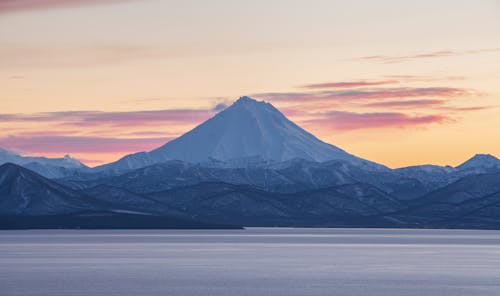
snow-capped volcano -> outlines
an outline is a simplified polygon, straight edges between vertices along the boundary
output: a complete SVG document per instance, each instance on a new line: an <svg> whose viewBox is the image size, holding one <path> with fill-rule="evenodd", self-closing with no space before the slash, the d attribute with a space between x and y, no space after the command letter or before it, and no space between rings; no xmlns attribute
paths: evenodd
<svg viewBox="0 0 500 296"><path fill-rule="evenodd" d="M121 170L137 168L169 160L180 160L192 163L204 163L216 161L229 162L240 159L259 159L265 162L278 162L298 158L319 162L334 160L341 160L348 161L354 164L377 167L378 165L354 156L337 147L323 142L288 119L277 109L269 103L252 99L248 97L241 97L229 107L185 134L152 151L138 153L126 156L118 161L103 167Z"/></svg>
<svg viewBox="0 0 500 296"><path fill-rule="evenodd" d="M299 158L321 162L334 159L352 159L353 156L336 147L321 141L289 120L285 116L269 103L256 101L248 97L241 97L229 107L189 132L178 138L151 152L152 155L165 155L171 159L177 159L195 163L207 161L211 159L226 161L233 159L259 157L266 160L277 161L283 161L295 158Z"/></svg>

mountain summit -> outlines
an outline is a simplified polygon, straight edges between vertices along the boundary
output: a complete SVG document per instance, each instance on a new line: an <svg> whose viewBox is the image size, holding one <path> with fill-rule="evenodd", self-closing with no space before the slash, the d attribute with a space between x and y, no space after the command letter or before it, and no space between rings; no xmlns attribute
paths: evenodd
<svg viewBox="0 0 500 296"><path fill-rule="evenodd" d="M185 134L150 152L142 152L126 156L118 161L105 166L117 170L137 168L169 160L180 160L192 163L205 163L214 161L227 162L244 159L259 159L266 162L278 162L298 158L318 162L333 160L342 160L361 165L377 165L356 157L335 146L323 142L288 119L277 109L269 103L243 96L227 108Z"/></svg>
<svg viewBox="0 0 500 296"><path fill-rule="evenodd" d="M467 170L496 169L500 169L500 159L499 159L492 155L488 154L476 154L471 158L466 161L457 167L457 169L462 170Z"/></svg>

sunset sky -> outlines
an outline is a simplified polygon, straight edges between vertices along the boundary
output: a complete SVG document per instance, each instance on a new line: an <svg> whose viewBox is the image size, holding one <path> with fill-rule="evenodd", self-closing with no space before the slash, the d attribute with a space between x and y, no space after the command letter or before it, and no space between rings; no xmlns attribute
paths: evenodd
<svg viewBox="0 0 500 296"><path fill-rule="evenodd" d="M477 153L489 153L500 157L500 0L387 1L320 1L264 0L164 1L2 0L0 7L0 147L32 155L58 157L69 154L91 166L115 160L129 153L153 149L182 134L215 114L240 96L245 95L270 102L291 119L321 139L358 156L393 167L430 163L456 165Z"/></svg>

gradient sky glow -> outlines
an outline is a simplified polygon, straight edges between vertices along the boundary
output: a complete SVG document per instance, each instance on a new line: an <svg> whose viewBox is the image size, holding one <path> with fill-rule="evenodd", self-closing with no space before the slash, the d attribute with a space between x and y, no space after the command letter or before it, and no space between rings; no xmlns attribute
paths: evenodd
<svg viewBox="0 0 500 296"><path fill-rule="evenodd" d="M225 0L204 1L116 0L105 1L61 0L5 0L0 3L0 146L32 155L61 156L68 153L91 166L115 160L128 153L152 149L185 132L210 117L240 96L245 95L271 102L293 120L323 140L359 156L393 167L428 163L457 165L476 153L500 154L500 1L492 0L388 1L311 1L273 0L247 1Z"/></svg>

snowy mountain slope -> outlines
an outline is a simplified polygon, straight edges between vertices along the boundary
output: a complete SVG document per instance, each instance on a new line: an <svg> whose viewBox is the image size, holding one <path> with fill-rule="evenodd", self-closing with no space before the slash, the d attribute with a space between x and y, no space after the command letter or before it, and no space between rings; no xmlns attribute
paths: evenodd
<svg viewBox="0 0 500 296"><path fill-rule="evenodd" d="M59 178L68 174L68 171L87 168L85 165L76 159L67 155L62 158L52 158L42 157L24 156L19 154L5 149L0 148L0 165L7 163L13 163L24 167L34 171L48 178Z"/></svg>
<svg viewBox="0 0 500 296"><path fill-rule="evenodd" d="M500 160L493 155L485 154L478 154L456 167L432 165L421 165L399 168L393 170L393 173L398 175L403 178L409 178L417 180L425 186L430 191L434 190L452 183L462 178L475 175L500 172Z"/></svg>
<svg viewBox="0 0 500 296"><path fill-rule="evenodd" d="M414 200L407 200L367 183L358 182L349 176L340 175L339 181L348 183L323 188L336 173L345 171L343 162L319 163L295 160L293 166L285 166L269 171L263 168L208 168L179 161L163 163L126 173L111 181L114 185L106 184L74 190L14 164L0 165L0 229L8 222L8 227L67 227L107 227L118 228L127 225L131 227L172 227L172 222L162 222L163 218L179 219L192 222L203 221L220 225L273 226L292 226L423 227L498 228L500 208L500 173L469 176ZM267 182L274 185L286 184L297 189L291 192L263 191L259 184L266 186ZM370 177L377 178L380 172L372 172L372 175L353 174L370 181ZM383 180L393 182L400 178L396 175ZM247 184L230 184L219 180L228 180L232 182L247 182ZM147 183L147 192L135 192ZM130 224L132 219L141 216L141 220ZM154 217L145 223L144 217ZM310 185L322 187L306 189ZM162 190L164 183L168 189ZM272 174L267 180L266 174Z"/></svg>
<svg viewBox="0 0 500 296"><path fill-rule="evenodd" d="M222 182L230 184L248 185L258 189L273 192L294 192L362 182L382 188L390 192L392 188L398 191L403 187L407 187L408 180L393 174L389 170L385 172L365 170L354 165L347 161L337 160L320 163L301 159L294 159L289 161L259 166L241 167L228 167L208 166L175 160L168 161L114 175L102 176L95 178L91 175L70 176L59 181L75 189L82 189L100 185L106 185L119 187L138 193L145 193L170 189L177 187L192 185L202 182ZM412 191L416 190L415 184L410 184Z"/></svg>
<svg viewBox="0 0 500 296"><path fill-rule="evenodd" d="M316 226L320 225L327 226L341 225L341 221L346 221L350 223L368 216L378 215L385 212L398 210L403 207L399 202L383 192L366 184L352 184L309 191L283 194L261 191L249 186L231 184L216 182L198 184L150 194L149 196L168 205L173 208L188 213L201 220L222 224L242 224L248 226Z"/></svg>
<svg viewBox="0 0 500 296"><path fill-rule="evenodd" d="M46 178L30 170L12 163L6 163L0 167L0 215L23 215L34 216L61 215L85 212L104 212L154 214L161 214L165 216L171 213L166 206L138 194L134 194L121 188L101 185L83 190L75 190L57 182Z"/></svg>
<svg viewBox="0 0 500 296"><path fill-rule="evenodd" d="M89 174L84 174L67 177L58 181L74 189L82 190L100 185L119 187L135 193L143 194L193 185L203 182L218 182L237 185L246 185L256 189L271 192L288 193L325 188L334 186L358 183L362 183L377 187L401 200L408 200L419 197L440 187L434 184L430 186L413 178L403 176L393 171L373 171L365 170L346 161L337 160L320 163L301 159L294 159L289 161L255 167L211 167L179 161L168 161L115 175L111 175L95 177Z"/></svg>
<svg viewBox="0 0 500 296"><path fill-rule="evenodd" d="M429 193L425 196L414 201L411 202L418 205L422 204L450 203L457 204L466 201L476 199L480 197L489 195L496 192L500 191L500 172L490 174L483 174L469 175L443 187Z"/></svg>
<svg viewBox="0 0 500 296"><path fill-rule="evenodd" d="M477 173L485 173L500 170L500 160L494 156L489 154L476 154L471 158L466 161L460 165L456 167L457 170L464 171L469 171Z"/></svg>
<svg viewBox="0 0 500 296"><path fill-rule="evenodd" d="M448 185L431 192L424 196L409 203L408 209L393 214L395 218L424 227L437 227L498 229L500 224L500 172L490 174L484 174L470 175Z"/></svg>
<svg viewBox="0 0 500 296"><path fill-rule="evenodd" d="M208 224L196 221L188 217L178 217L178 215L172 215L167 206L146 197L129 193L121 189L105 187L91 189L86 192L78 192L59 184L23 167L11 163L7 163L0 166L0 229L66 228L181 228L222 228L226 226Z"/></svg>
<svg viewBox="0 0 500 296"><path fill-rule="evenodd" d="M234 165L245 166L248 161L260 163L268 163L284 161L298 158L318 162L333 160L344 160L371 170L385 170L384 166L356 157L332 145L323 142L288 119L269 103L257 101L247 97L242 97L229 107L185 134L150 152L142 152L125 156L116 162L99 167L98 169L125 170L137 168L169 160L180 160L193 163L206 163L223 162Z"/></svg>
<svg viewBox="0 0 500 296"><path fill-rule="evenodd" d="M27 215L52 214L63 214L78 211L84 209L88 210L98 208L99 204L94 204L92 199L87 199L83 196L75 191L48 179L32 171L11 163L7 163L0 166L0 213L5 214L23 214Z"/></svg>
<svg viewBox="0 0 500 296"><path fill-rule="evenodd" d="M74 227L81 225L96 227L108 225L111 220L124 219L116 216L121 213L145 216L153 216L180 219L194 223L199 219L215 224L239 225L244 222L250 225L307 225L311 226L317 223L331 223L337 219L355 219L361 216L370 215L401 209L399 202L383 192L371 186L363 184L344 185L337 188L330 188L298 193L285 194L262 191L246 185L234 185L221 182L202 182L197 184L146 194L139 194L117 187L102 185L78 191L70 189L22 167L9 163L0 166L0 222L4 221L15 223L10 228L23 224L23 221L31 221L29 228L36 227L36 223L49 223L47 227ZM123 225L128 225L126 220L120 220ZM115 222L112 227L118 227Z"/></svg>

